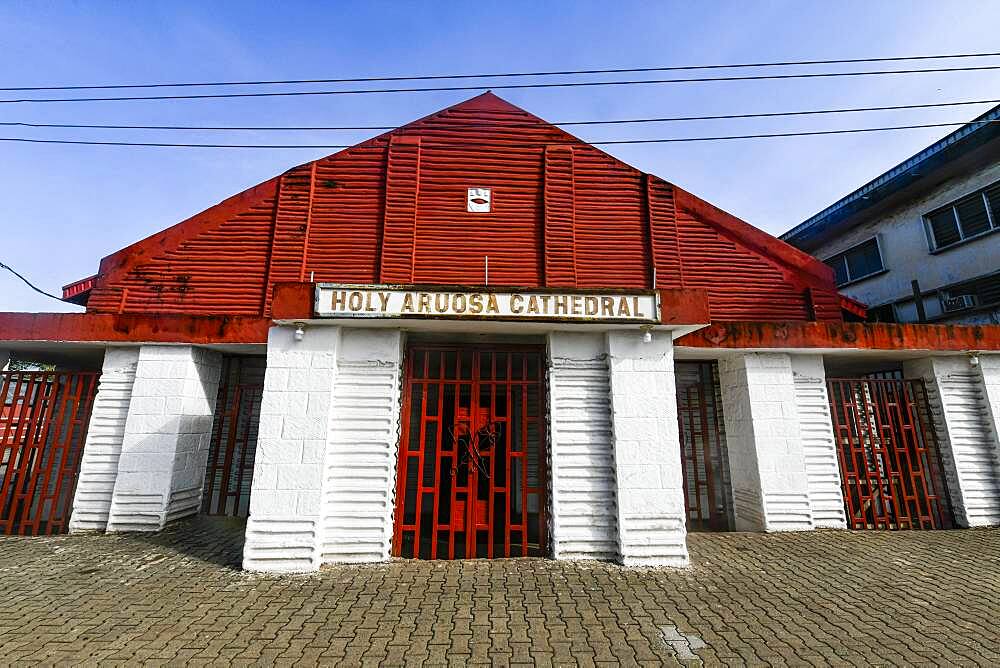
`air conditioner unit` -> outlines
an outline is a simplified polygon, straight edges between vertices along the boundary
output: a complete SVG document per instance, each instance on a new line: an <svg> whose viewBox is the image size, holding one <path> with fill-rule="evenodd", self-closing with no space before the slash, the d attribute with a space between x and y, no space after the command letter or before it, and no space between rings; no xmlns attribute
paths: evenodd
<svg viewBox="0 0 1000 668"><path fill-rule="evenodd" d="M944 312L952 312L972 308L978 305L978 299L976 295L955 295L942 298L942 304Z"/></svg>

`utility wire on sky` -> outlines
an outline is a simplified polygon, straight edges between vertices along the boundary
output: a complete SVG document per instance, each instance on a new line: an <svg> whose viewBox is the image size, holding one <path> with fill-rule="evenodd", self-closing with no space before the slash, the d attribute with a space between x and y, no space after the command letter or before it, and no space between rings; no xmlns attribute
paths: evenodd
<svg viewBox="0 0 1000 668"><path fill-rule="evenodd" d="M61 298L37 287L26 278L11 267L0 261L0 268L5 269L25 283L30 288L36 292L61 302L65 300Z"/></svg>
<svg viewBox="0 0 1000 668"><path fill-rule="evenodd" d="M621 124L635 124L688 121L723 120L833 114L949 107L1000 103L1000 99L918 104L790 111L692 116L685 116L553 122L558 126L575 126ZM186 125L95 124L53 123L41 123L17 121L2 121L0 126L13 127L48 128L166 130L203 131L337 131L392 130L402 125L390 126L212 126ZM504 124L504 127L536 127L538 123Z"/></svg>
<svg viewBox="0 0 1000 668"><path fill-rule="evenodd" d="M710 77L666 79L586 81L459 86L429 86L425 87L296 91L214 93L173 95L96 97L30 98L14 98L0 99L1 104L93 102L175 100L316 96L351 95L397 93L440 92L589 87L672 84L714 82L801 79L933 73L944 73L998 70L1000 65L985 65L985 66L842 72L830 72Z"/></svg>
<svg viewBox="0 0 1000 668"><path fill-rule="evenodd" d="M589 141L588 144L596 145L650 144L773 138L862 133L927 128L956 127L1000 122L996 120L982 120L945 123L933 123L847 129L728 135L692 137L609 140ZM158 142L93 141L0 137L0 142L110 146L149 147L206 148L273 149L348 149L357 144L337 144L271 144L267 145L253 144L176 143ZM478 142L429 140L423 143L424 146L434 146L498 148L539 148L548 145L543 143L527 144L508 143L484 144Z"/></svg>
<svg viewBox="0 0 1000 668"><path fill-rule="evenodd" d="M778 67L841 64L850 64L991 57L1000 56L1000 52L968 53L841 59L785 61L749 63L594 69L551 71L452 74L303 79L196 82L170 82L127 84L66 85L38 86L0 87L0 91L92 90L109 89L134 89L180 87L250 86L261 85L281 85L327 83L349 83L459 79L532 77L627 73Z"/></svg>

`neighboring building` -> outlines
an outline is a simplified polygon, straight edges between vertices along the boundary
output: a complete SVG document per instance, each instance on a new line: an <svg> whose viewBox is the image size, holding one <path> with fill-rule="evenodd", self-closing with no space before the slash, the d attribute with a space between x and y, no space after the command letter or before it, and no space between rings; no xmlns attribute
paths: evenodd
<svg viewBox="0 0 1000 668"><path fill-rule="evenodd" d="M484 94L333 155L299 166L102 260L96 275L64 288L64 297L87 306L84 314L0 313L0 358L56 364L53 369L0 374L0 533L34 534L67 531L158 531L171 521L200 512L246 518L244 567L257 571L309 571L329 563L411 558L545 556L557 559L613 559L629 565L685 565L687 531L935 528L1000 524L1000 469L996 424L1000 411L1000 327L942 327L844 322L845 312L863 318L864 308L838 294L830 267L659 178L639 171L491 94Z"/></svg>
<svg viewBox="0 0 1000 668"><path fill-rule="evenodd" d="M999 105L853 192L781 236L783 240L827 262L836 270L838 288L845 294L869 306L869 318L883 322L1000 323L1000 116Z"/></svg>

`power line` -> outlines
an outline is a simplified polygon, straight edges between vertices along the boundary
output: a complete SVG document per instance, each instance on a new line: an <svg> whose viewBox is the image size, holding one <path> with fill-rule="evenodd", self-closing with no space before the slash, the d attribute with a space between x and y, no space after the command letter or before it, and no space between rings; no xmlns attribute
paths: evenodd
<svg viewBox="0 0 1000 668"><path fill-rule="evenodd" d="M658 72L796 66L911 61L989 57L1000 56L1000 52L970 53L843 59L784 61L752 63L670 66L636 68L618 68L548 71L429 75L383 76L343 78L267 80L222 81L208 82L181 82L134 84L113 84L0 87L0 91L88 90L169 88L178 87L201 87L279 85L330 83L355 83L393 81L411 81L457 79L534 77L598 74Z"/></svg>
<svg viewBox="0 0 1000 668"><path fill-rule="evenodd" d="M610 145L672 143L710 141L846 134L928 128L965 126L1000 122L1000 119L990 120L887 126L883 127L753 134L694 137L637 139L590 141L585 143L593 145ZM179 143L67 140L0 137L0 142L110 146L145 147L206 148L269 149L344 149L351 148L357 145L338 145L272 144L266 145L248 144ZM480 146L487 148L541 148L558 142L526 144L484 144L480 142L450 141L444 142L431 140L421 143L425 146L454 147Z"/></svg>
<svg viewBox="0 0 1000 668"><path fill-rule="evenodd" d="M63 299L41 289L32 284L29 280L9 266L0 261L0 267L7 270L22 281L33 290L43 295L62 302Z"/></svg>
<svg viewBox="0 0 1000 668"><path fill-rule="evenodd" d="M902 105L826 109L734 114L596 120L553 122L555 126L578 126L620 124L637 124L667 122L760 118L813 115L934 108L1000 103L1000 99ZM178 125L96 124L42 123L6 121L0 122L0 126L39 128L161 130L208 131L381 131L395 129L400 126L212 126ZM518 127L537 127L537 123L503 124L503 128Z"/></svg>
<svg viewBox="0 0 1000 668"><path fill-rule="evenodd" d="M1000 65L894 70L878 70L847 72L831 72L761 75L667 79L536 83L523 83L469 86L437 86L402 88L256 92L142 96L40 98L24 98L0 99L0 104L129 101L181 100L243 98L348 95L398 93L474 91L524 89L561 88L692 83L823 78L951 72L998 70Z"/></svg>

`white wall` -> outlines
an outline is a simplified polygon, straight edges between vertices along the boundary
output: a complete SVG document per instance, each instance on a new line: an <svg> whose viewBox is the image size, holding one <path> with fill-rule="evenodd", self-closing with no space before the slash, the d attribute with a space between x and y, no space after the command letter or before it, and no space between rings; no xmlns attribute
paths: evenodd
<svg viewBox="0 0 1000 668"><path fill-rule="evenodd" d="M619 559L617 516L618 512L615 485L615 468L610 409L610 386L605 336L602 332L586 333L551 332L548 339L549 455L552 551L555 559Z"/></svg>
<svg viewBox="0 0 1000 668"><path fill-rule="evenodd" d="M400 330L343 328L337 360L337 369L328 439L323 466L324 472L321 555L321 562L373 562L389 560L393 530L394 498L398 452L403 335Z"/></svg>
<svg viewBox="0 0 1000 668"><path fill-rule="evenodd" d="M791 357L781 353L747 353L732 355L719 361L719 365L734 503L736 529L755 531L809 530L814 527L796 397Z"/></svg>
<svg viewBox="0 0 1000 668"><path fill-rule="evenodd" d="M119 467L119 463L139 357L140 347L109 347L105 353L100 380L91 415L82 457L69 528L71 532L106 529Z"/></svg>
<svg viewBox="0 0 1000 668"><path fill-rule="evenodd" d="M883 261L888 272L844 287L842 292L869 305L879 305L912 296L911 280L918 279L923 292L1000 270L996 258L1000 256L1000 233L994 233L938 254L930 254L923 219L924 215L963 196L976 191L1000 180L1000 159L993 164L962 177L949 180L925 192L919 197L881 215L875 219L848 231L810 252L821 259L825 259L872 237L876 232L880 234ZM927 317L939 314L937 299L927 299ZM912 318L916 320L916 312L911 303Z"/></svg>
<svg viewBox="0 0 1000 668"><path fill-rule="evenodd" d="M341 331L339 327L311 327L302 341L294 341L293 327L272 327L269 331L266 369L244 552L244 569L259 571L310 571L319 568L323 474L332 415L333 393Z"/></svg>
<svg viewBox="0 0 1000 668"><path fill-rule="evenodd" d="M647 343L640 332L633 331L613 331L607 332L614 450L618 507L618 552L624 565L665 566L686 566L689 561L686 543L686 518L672 341L668 334L660 334Z"/></svg>
<svg viewBox="0 0 1000 668"><path fill-rule="evenodd" d="M847 528L840 468L827 389L824 362L821 355L793 355L791 359L798 419L810 502L815 526L823 528Z"/></svg>
<svg viewBox="0 0 1000 668"><path fill-rule="evenodd" d="M910 361L904 364L904 374L909 378L922 378L925 383L943 462L946 480L956 520L960 526L984 526L1000 524L1000 460L998 453L997 432L993 409L993 389L997 384L996 363L991 356L981 356L980 360L986 359L987 369L972 366L967 355L944 356Z"/></svg>
<svg viewBox="0 0 1000 668"><path fill-rule="evenodd" d="M107 528L111 531L157 531L167 522L198 512L200 504L221 368L221 354L189 346L144 346L140 348L124 431Z"/></svg>

